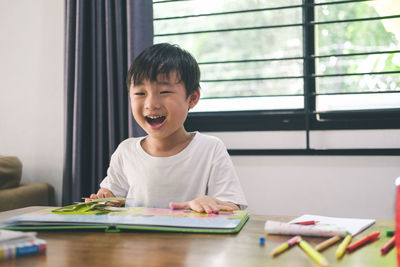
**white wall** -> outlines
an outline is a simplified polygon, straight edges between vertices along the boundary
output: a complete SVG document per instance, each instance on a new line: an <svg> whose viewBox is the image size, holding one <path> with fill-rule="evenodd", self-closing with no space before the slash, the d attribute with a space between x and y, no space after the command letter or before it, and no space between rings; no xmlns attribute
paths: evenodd
<svg viewBox="0 0 400 267"><path fill-rule="evenodd" d="M394 211L395 188L394 181L396 177L400 176L400 157L384 156L234 156L232 158L239 176L249 204L249 210L254 214L292 215L313 214L329 216L357 217L362 218L394 219Z"/></svg>
<svg viewBox="0 0 400 267"><path fill-rule="evenodd" d="M64 24L64 0L0 0L0 155L17 155L23 163L23 169L22 182L42 181L52 184L56 190L56 200L60 200L61 195L63 150L63 46Z"/></svg>
<svg viewBox="0 0 400 267"><path fill-rule="evenodd" d="M46 181L56 188L57 200L60 205L62 179L63 141L63 43L64 0L0 0L0 138L0 155L18 155L24 163L23 181ZM331 216L347 216L392 219L395 193L394 186L394 178L400 175L400 157L372 156L234 156L233 161L236 167L253 214L299 215L305 213L313 213ZM247 133L237 136L226 134L220 136L228 145L231 140L240 140L242 145L268 148L300 148L304 146L304 133L294 133L289 136L281 132L266 133L252 133L252 138L246 140ZM349 146L372 143L374 147L398 147L400 135L398 131L358 132L356 136L344 137L342 132L332 134ZM338 148L327 136L316 133L317 148ZM250 139L253 143L245 143ZM383 140L381 144L376 140Z"/></svg>

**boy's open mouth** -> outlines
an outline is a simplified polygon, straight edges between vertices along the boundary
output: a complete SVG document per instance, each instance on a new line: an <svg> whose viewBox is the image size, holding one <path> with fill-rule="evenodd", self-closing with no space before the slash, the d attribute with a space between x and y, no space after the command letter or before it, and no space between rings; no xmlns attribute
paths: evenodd
<svg viewBox="0 0 400 267"><path fill-rule="evenodd" d="M151 125L154 126L159 125L163 123L166 117L164 116L145 116L146 121Z"/></svg>

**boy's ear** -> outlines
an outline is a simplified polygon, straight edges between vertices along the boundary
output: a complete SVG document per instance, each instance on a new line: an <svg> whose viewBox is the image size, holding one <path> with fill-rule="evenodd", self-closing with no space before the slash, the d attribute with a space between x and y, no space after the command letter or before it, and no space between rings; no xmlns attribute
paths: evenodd
<svg viewBox="0 0 400 267"><path fill-rule="evenodd" d="M192 109L198 102L200 98L200 91L201 90L197 89L196 90L192 92L189 96L189 109Z"/></svg>

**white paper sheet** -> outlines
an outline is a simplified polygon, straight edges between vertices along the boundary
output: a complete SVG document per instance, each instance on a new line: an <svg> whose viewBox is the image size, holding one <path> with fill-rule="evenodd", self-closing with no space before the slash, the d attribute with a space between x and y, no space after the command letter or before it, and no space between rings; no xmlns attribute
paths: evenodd
<svg viewBox="0 0 400 267"><path fill-rule="evenodd" d="M341 218L335 217L330 217L306 214L295 219L289 222L289 223L273 221L266 221L264 229L266 233L271 234L296 235L312 236L316 236L327 237L336 235L345 236L348 232L353 236L361 232L375 223L374 219ZM299 222L303 222L304 221L318 221L318 223L311 225L301 225L295 223Z"/></svg>

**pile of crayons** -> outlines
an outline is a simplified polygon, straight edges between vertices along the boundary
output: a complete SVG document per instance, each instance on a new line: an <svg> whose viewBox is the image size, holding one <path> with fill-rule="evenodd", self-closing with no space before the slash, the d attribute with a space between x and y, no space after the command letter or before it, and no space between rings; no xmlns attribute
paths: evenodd
<svg viewBox="0 0 400 267"><path fill-rule="evenodd" d="M334 236L323 242L319 244L314 248L307 242L302 239L301 236L295 236L290 239L286 242L280 245L273 250L270 254L274 257L282 253L294 245L298 244L305 253L309 256L318 264L321 266L328 266L328 262L324 256L320 252L332 245L336 243L343 238L339 236ZM351 234L346 235L338 247L335 254L337 259L341 259L346 252L351 253L365 244L373 242L378 239L380 232L376 231L365 236L356 242L350 244L352 238ZM381 248L381 256L385 255L394 247L395 243L395 238L394 231L387 231L386 234L388 236L392 236L390 240Z"/></svg>

